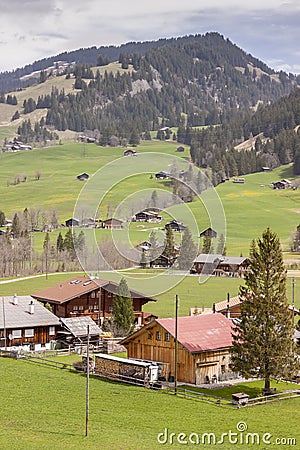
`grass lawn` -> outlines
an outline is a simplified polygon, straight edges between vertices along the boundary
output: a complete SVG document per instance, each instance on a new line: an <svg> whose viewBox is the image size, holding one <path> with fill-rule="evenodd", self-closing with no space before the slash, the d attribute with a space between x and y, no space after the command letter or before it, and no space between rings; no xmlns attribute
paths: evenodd
<svg viewBox="0 0 300 450"><path fill-rule="evenodd" d="M192 432L201 436L205 433L215 433L218 440L222 433L236 432L238 423L242 421L247 424L248 432L260 434L271 433L271 443L277 438L292 437L300 441L298 416L295 412L299 409L299 399L287 400L278 403L242 409L224 407L176 397L161 391L151 391L143 388L118 384L92 377L90 381L90 402L89 437L85 438L85 377L77 373L42 366L19 360L11 360L2 358L0 362L0 371L2 391L1 402L0 447L7 450L47 449L72 449L131 450L154 449L163 447L157 441L157 436L167 428L169 440L170 433L176 433L174 445L166 444L164 448L182 448L181 444L176 444L177 435L182 432L189 436ZM228 450L235 448L226 438L221 447ZM265 448L260 445L252 445L248 448Z"/></svg>

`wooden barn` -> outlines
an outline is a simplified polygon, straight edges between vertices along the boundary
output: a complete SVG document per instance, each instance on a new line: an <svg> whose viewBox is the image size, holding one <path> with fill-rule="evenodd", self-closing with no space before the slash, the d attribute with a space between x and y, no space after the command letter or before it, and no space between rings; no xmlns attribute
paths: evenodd
<svg viewBox="0 0 300 450"><path fill-rule="evenodd" d="M104 319L111 317L113 300L118 288L118 284L111 281L96 279L92 279L88 277L81 276L64 281L57 285L46 288L46 289L31 295L42 303L51 305L54 314L59 317L75 317L90 316L98 325L102 324ZM142 306L150 301L156 301L156 299L142 294L134 290L130 290L136 323L139 325L143 325L143 313Z"/></svg>
<svg viewBox="0 0 300 450"><path fill-rule="evenodd" d="M200 238L208 237L213 238L217 238L217 232L210 227L204 230L200 233Z"/></svg>
<svg viewBox="0 0 300 450"><path fill-rule="evenodd" d="M26 350L34 350L51 349L51 341L56 339L57 332L60 328L60 323L58 318L41 304L37 302L30 296L16 296L2 297L2 304L0 304L0 347L17 347Z"/></svg>
<svg viewBox="0 0 300 450"><path fill-rule="evenodd" d="M221 314L208 314L204 315L178 317L178 364L177 368L178 374L177 381L195 384L217 382L223 377L230 372L230 359L229 350L232 345L232 322ZM120 342L127 348L128 357L138 359L168 363L170 368L169 379L175 375L175 319L171 318L154 320Z"/></svg>
<svg viewBox="0 0 300 450"><path fill-rule="evenodd" d="M102 227L106 229L113 229L117 230L119 229L123 229L123 221L119 219L115 218L110 218L103 221L102 222Z"/></svg>
<svg viewBox="0 0 300 450"><path fill-rule="evenodd" d="M185 230L186 226L184 225L180 222L176 220L169 221L171 222L166 223L165 228L166 230L169 227L171 227L173 231L176 231L181 232Z"/></svg>

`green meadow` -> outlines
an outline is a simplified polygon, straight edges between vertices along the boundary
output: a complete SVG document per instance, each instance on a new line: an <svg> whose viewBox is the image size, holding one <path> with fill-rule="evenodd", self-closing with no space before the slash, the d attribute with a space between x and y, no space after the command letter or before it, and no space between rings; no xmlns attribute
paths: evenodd
<svg viewBox="0 0 300 450"><path fill-rule="evenodd" d="M217 442L223 433L238 433L238 445L234 445L226 435L220 447L229 450L233 448L245 448L240 445L241 440L246 440L246 433L256 433L255 442L244 446L252 449L269 448L263 441L263 436L269 440L271 448L277 442L277 448L297 448L297 445L287 445L287 438L294 438L298 445L300 439L298 419L299 399L284 400L280 402L240 409L168 395L165 391L154 391L132 386L119 384L92 377L90 381L89 424L89 435L85 438L85 405L86 379L81 374L39 365L24 361L1 358L0 370L2 391L1 400L0 447L7 450L59 449L144 450L163 448L183 448L177 441L179 433L185 433L188 443L185 447L193 446L189 439L195 444L200 437L200 447L211 448L206 433L214 433ZM263 382L254 382L219 391L215 394L230 398L231 392L237 392L244 388L254 396L262 386ZM293 388L288 384L279 384L279 390ZM242 431L241 421L248 430ZM202 445L202 437L206 443Z"/></svg>

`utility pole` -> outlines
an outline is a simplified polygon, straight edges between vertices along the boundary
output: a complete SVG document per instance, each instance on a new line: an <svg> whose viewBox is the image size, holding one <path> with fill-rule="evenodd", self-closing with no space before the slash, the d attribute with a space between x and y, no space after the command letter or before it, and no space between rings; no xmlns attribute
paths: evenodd
<svg viewBox="0 0 300 450"><path fill-rule="evenodd" d="M293 315L293 319L294 321L294 317L295 303L295 280L296 279L292 278L292 301Z"/></svg>
<svg viewBox="0 0 300 450"><path fill-rule="evenodd" d="M6 329L6 325L5 308L4 298L2 295L2 299L3 315L3 324L4 334L5 352L7 349L7 342Z"/></svg>
<svg viewBox="0 0 300 450"><path fill-rule="evenodd" d="M89 412L89 368L90 368L89 361L89 342L90 334L89 325L87 325L87 361L86 380L86 427L85 436L88 437L88 430Z"/></svg>
<svg viewBox="0 0 300 450"><path fill-rule="evenodd" d="M175 359L174 382L174 390L175 396L177 393L177 379L178 373L177 375L178 363L178 294L176 294L175 301L175 356L174 361Z"/></svg>

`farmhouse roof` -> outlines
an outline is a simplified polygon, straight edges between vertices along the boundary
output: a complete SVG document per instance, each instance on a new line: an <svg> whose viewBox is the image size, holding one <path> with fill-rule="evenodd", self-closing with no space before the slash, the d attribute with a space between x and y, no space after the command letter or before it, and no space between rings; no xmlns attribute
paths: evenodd
<svg viewBox="0 0 300 450"><path fill-rule="evenodd" d="M249 259L247 257L225 256L221 254L200 254L194 259L194 263L206 263L210 264L215 263L219 263L233 265L240 265Z"/></svg>
<svg viewBox="0 0 300 450"><path fill-rule="evenodd" d="M232 346L232 337L233 325L231 321L221 314L215 313L217 314L210 314L191 316L178 317L178 342L190 352L195 353L227 348ZM174 337L175 335L175 318L165 318L163 319L156 319L141 329L121 341L122 345L128 343L139 334L152 327L155 322L162 327Z"/></svg>
<svg viewBox="0 0 300 450"><path fill-rule="evenodd" d="M90 335L94 336L96 335L100 335L101 331L100 327L98 326L90 316L81 316L83 317L67 318L62 318L60 319L62 323L68 331L70 331L73 336L76 337L86 337L87 335L87 327L89 324L89 331Z"/></svg>
<svg viewBox="0 0 300 450"><path fill-rule="evenodd" d="M228 305L229 305L229 308L239 305L242 303L240 296L234 296L236 297L231 297L228 303L228 300L220 301L222 302L215 303L215 311L218 312L224 311L226 310Z"/></svg>
<svg viewBox="0 0 300 450"><path fill-rule="evenodd" d="M59 319L50 311L30 296L16 296L17 304L14 304L14 296L8 296L3 298L3 303L0 308L0 328L4 329L4 321L6 329L13 328L22 328L42 326L52 326L60 324ZM29 313L29 304L33 301L34 309L34 313Z"/></svg>
<svg viewBox="0 0 300 450"><path fill-rule="evenodd" d="M69 301L82 295L93 291L109 283L107 280L93 279L88 277L80 276L65 281L53 286L47 288L34 294L33 293L33 297L43 300L48 301L59 303L63 303Z"/></svg>
<svg viewBox="0 0 300 450"><path fill-rule="evenodd" d="M98 289L101 287L110 292L115 293L117 292L118 284L112 281L97 279L98 278L92 279L89 277L80 276L63 282L54 286L49 287L32 295L36 298L44 301L48 301L54 303L63 303ZM149 301L156 301L156 299L145 295L135 290L129 289L132 298L137 299L146 299Z"/></svg>

